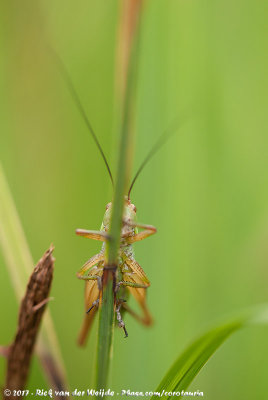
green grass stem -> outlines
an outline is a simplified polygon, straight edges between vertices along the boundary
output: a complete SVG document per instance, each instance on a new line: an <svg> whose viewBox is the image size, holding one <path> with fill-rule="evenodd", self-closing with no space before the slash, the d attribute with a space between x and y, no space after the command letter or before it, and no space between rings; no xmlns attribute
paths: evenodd
<svg viewBox="0 0 268 400"><path fill-rule="evenodd" d="M97 379L96 381L97 389L105 389L107 384L112 349L112 345L114 322L114 269L117 265L118 251L120 245L121 229L125 195L127 192L127 186L130 181L131 163L133 152L133 112L135 97L135 89L137 68L138 38L139 34L138 17L137 22L132 33L132 37L129 41L130 49L126 80L126 87L123 104L123 119L121 127L121 132L118 161L112 212L110 232L110 238L107 244L107 265L104 269L103 280L104 284L103 291L103 297L100 311L99 326L99 334L97 360Z"/></svg>

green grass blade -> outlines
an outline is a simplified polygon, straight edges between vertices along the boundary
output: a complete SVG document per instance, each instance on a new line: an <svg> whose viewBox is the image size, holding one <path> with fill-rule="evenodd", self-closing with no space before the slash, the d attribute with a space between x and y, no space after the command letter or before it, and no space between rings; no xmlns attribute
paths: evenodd
<svg viewBox="0 0 268 400"><path fill-rule="evenodd" d="M251 323L268 323L268 304L267 306L250 310L233 319L210 330L198 338L181 354L167 373L155 391L161 394L164 393L160 398L167 399L174 397L169 392L180 392L188 387L198 373L208 360L228 337L239 329ZM160 396L154 395L151 399L156 399ZM177 398L182 396L178 394Z"/></svg>
<svg viewBox="0 0 268 400"><path fill-rule="evenodd" d="M0 227L0 243L6 263L7 269L18 301L19 303L24 295L25 288L34 266L34 262L30 252L29 248L9 187L3 170L0 163L0 218L1 222ZM68 387L66 374L63 360L61 354L57 337L53 322L49 309L47 309L43 317L43 321L37 342L36 351L42 365L44 358L50 357L55 365L65 387ZM48 384L51 384L50 379Z"/></svg>

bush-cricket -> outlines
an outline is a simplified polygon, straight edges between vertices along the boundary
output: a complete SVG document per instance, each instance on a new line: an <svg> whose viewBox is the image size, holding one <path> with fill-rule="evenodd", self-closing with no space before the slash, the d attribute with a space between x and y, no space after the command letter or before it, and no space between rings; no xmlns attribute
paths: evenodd
<svg viewBox="0 0 268 400"><path fill-rule="evenodd" d="M116 272L116 283L114 292L115 300L115 312L119 327L123 328L126 338L128 335L124 322L123 322L120 310L122 308L127 311L143 324L148 325L152 324L152 318L146 304L146 289L150 286L150 282L142 268L135 259L132 244L142 240L157 232L155 226L143 224L136 222L136 209L135 204L131 203L130 196L133 186L144 167L156 152L178 128L178 122L176 122L162 135L151 149L140 166L131 183L125 200L121 232L121 239ZM101 227L99 231L80 229L76 229L76 234L83 237L104 242L100 252L89 259L77 273L77 277L85 281L85 307L86 311L83 324L78 339L78 345L84 345L89 331L101 301L102 283L103 268L106 265L105 252L106 241L109 240L109 231L112 208L112 202L107 204ZM108 163L100 144L78 96L71 79L61 60L58 57L58 62L63 76L73 99L88 129L96 144L103 159L113 185L113 177ZM132 310L126 303L127 292L131 293L139 304L142 311L141 316ZM137 228L141 229L140 233Z"/></svg>

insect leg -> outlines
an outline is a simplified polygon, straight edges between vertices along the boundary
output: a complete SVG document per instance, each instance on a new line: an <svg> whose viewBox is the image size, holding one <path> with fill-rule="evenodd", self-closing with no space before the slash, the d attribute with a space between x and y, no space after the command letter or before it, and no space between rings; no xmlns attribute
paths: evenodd
<svg viewBox="0 0 268 400"><path fill-rule="evenodd" d="M149 287L149 285L147 284L143 284L134 282L126 281L121 281L117 283L116 288L116 293L119 290L120 286L126 286L136 288L144 288L144 289Z"/></svg>
<svg viewBox="0 0 268 400"><path fill-rule="evenodd" d="M116 310L115 310L117 315L117 319L119 328L123 328L125 334L125 338L129 336L128 335L125 325L124 321L122 319L120 311L121 306L124 302L124 300L118 300L117 303Z"/></svg>
<svg viewBox="0 0 268 400"><path fill-rule="evenodd" d="M101 277L97 275L83 275L79 277L79 279L88 281L89 280L97 280L98 282L98 289L99 287L99 279L101 282Z"/></svg>
<svg viewBox="0 0 268 400"><path fill-rule="evenodd" d="M99 303L99 299L98 299L94 301L91 306L86 312L88 314L93 308L97 306L98 308Z"/></svg>
<svg viewBox="0 0 268 400"><path fill-rule="evenodd" d="M126 237L126 242L130 244L136 242L136 241L140 241L156 233L157 231L157 230L154 226L150 225L143 224L132 222L131 223L127 222L127 224L133 227L137 227L143 229L145 229L144 230L138 233L133 236L130 236Z"/></svg>
<svg viewBox="0 0 268 400"><path fill-rule="evenodd" d="M102 241L106 241L109 239L109 235L106 232L102 231L87 230L81 229L76 229L76 234L90 239Z"/></svg>
<svg viewBox="0 0 268 400"><path fill-rule="evenodd" d="M136 313L128 304L124 303L122 306L127 312L139 322L145 325L150 325L152 322L151 316L148 320L148 314L145 314L145 316L141 316Z"/></svg>
<svg viewBox="0 0 268 400"><path fill-rule="evenodd" d="M86 273L87 271L88 273L89 269L101 261L105 260L104 259L104 253L102 252L100 252L89 259L82 267L77 273L77 277L80 279L85 279L84 277Z"/></svg>

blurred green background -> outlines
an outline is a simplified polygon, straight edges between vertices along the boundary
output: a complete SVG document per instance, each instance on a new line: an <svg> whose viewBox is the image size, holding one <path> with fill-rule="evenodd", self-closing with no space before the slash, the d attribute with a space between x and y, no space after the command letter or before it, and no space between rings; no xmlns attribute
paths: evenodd
<svg viewBox="0 0 268 400"><path fill-rule="evenodd" d="M136 257L151 281L147 299L156 323L149 330L141 326L129 316L125 318L130 337L125 340L121 331L116 329L110 388L116 389L154 390L167 369L184 347L200 332L220 317L240 308L267 301L268 221L267 93L268 89L267 21L268 11L267 2L244 0L222 2L209 0L148 0L144 9L136 120L135 171L156 140L172 119L187 110L189 117L177 135L173 136L146 168L133 188L132 199L137 207L139 221L155 225L158 229L157 235L135 245ZM85 350L75 346L83 315L84 284L76 278L75 273L85 261L99 250L101 244L74 236L75 228L99 229L106 203L111 200L112 188L102 160L47 50L48 43L59 53L69 71L114 172L119 138L115 99L115 55L120 3L114 0L102 1L25 0L21 2L10 0L1 2L1 72L0 76L1 88L1 159L35 262L53 241L55 248L56 265L52 295L55 299L50 306L72 390L91 387L94 383L95 351L97 335L96 323ZM267 390L268 355L267 328L257 327L242 331L230 338L208 363L191 385L192 389L203 391L207 399L263 399ZM1 344L8 344L15 333L18 306L1 254ZM37 362L35 360L28 388L44 388L45 384ZM5 361L1 360L1 385L4 379Z"/></svg>

